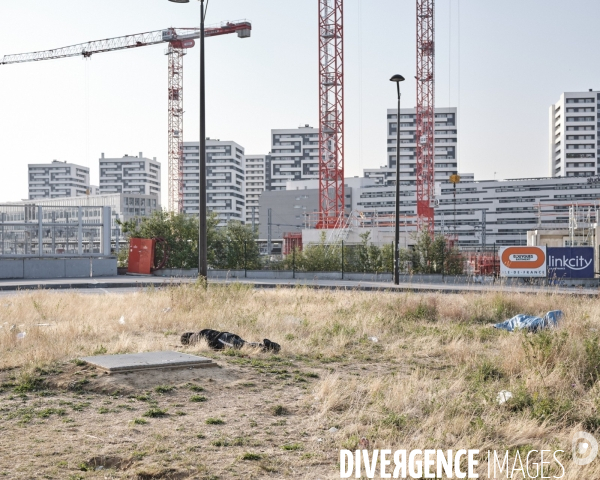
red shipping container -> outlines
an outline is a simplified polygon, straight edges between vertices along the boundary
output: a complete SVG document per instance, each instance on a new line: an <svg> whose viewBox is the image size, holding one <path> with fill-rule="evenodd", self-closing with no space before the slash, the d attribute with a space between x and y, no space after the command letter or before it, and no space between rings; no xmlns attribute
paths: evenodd
<svg viewBox="0 0 600 480"><path fill-rule="evenodd" d="M130 240L128 269L128 273L139 274L150 274L154 264L154 260L156 240L152 239L131 238Z"/></svg>

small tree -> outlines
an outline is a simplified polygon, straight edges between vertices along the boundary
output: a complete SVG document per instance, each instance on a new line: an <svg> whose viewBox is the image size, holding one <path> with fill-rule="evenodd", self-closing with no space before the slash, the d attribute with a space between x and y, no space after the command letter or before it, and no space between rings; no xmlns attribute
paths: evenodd
<svg viewBox="0 0 600 480"><path fill-rule="evenodd" d="M388 247L393 254L391 246L380 247L374 244L369 242L371 232L367 231L360 234L361 242L357 245L348 246L344 247L345 270L354 272L369 273L378 273L387 271L386 258L386 253L385 248ZM392 266L393 262L389 264Z"/></svg>
<svg viewBox="0 0 600 480"><path fill-rule="evenodd" d="M341 270L341 244L326 244L326 232L321 232L321 237L319 243L306 245L301 252L297 248L283 260L284 268L291 269L294 261L296 270L305 271L337 271Z"/></svg>
<svg viewBox="0 0 600 480"><path fill-rule="evenodd" d="M215 268L230 269L241 269L245 267L249 269L256 269L261 267L260 254L257 242L251 226L244 225L237 221L230 221L225 228L219 229L216 233L213 248L214 263L212 264Z"/></svg>
<svg viewBox="0 0 600 480"><path fill-rule="evenodd" d="M414 273L427 274L439 273L454 274L461 274L463 270L462 267L462 259L459 252L456 248L449 248L447 244L447 239L442 235L436 235L433 239L429 236L428 232L424 231L417 235L415 247L410 251L410 260L412 264L412 269Z"/></svg>
<svg viewBox="0 0 600 480"><path fill-rule="evenodd" d="M181 213L167 212L163 210L155 210L150 217L137 218L124 222L119 222L124 234L131 238L164 238L169 248L169 258L164 267L190 269L198 268L198 218ZM216 228L218 220L215 214L208 216L207 223L208 260L211 265L215 262L214 245L217 233ZM161 261L164 254L162 246L158 243L156 255L157 261Z"/></svg>

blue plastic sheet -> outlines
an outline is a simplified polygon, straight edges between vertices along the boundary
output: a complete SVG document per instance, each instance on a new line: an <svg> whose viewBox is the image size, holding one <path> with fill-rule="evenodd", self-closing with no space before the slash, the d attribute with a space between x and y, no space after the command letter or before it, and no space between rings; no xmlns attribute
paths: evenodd
<svg viewBox="0 0 600 480"><path fill-rule="evenodd" d="M559 310L549 312L543 317L538 317L530 315L519 314L508 320L494 325L495 328L502 329L509 331L520 330L525 329L531 332L536 332L551 327L556 327L563 316L563 312Z"/></svg>

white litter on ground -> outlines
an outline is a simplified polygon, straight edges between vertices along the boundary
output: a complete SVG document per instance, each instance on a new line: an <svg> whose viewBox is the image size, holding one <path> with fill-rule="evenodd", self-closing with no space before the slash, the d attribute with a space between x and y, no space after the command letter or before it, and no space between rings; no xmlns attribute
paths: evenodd
<svg viewBox="0 0 600 480"><path fill-rule="evenodd" d="M498 393L497 397L497 401L499 405L506 403L509 399L513 397L513 395L510 391L503 390Z"/></svg>
<svg viewBox="0 0 600 480"><path fill-rule="evenodd" d="M376 337L368 337L368 340L373 341L371 342L376 343L378 342L378 338Z"/></svg>
<svg viewBox="0 0 600 480"><path fill-rule="evenodd" d="M125 323L125 317L123 316L121 316L119 320L119 324L120 324L124 325Z"/></svg>
<svg viewBox="0 0 600 480"><path fill-rule="evenodd" d="M17 334L16 337L19 340L24 339L26 335L26 332L21 332Z"/></svg>
<svg viewBox="0 0 600 480"><path fill-rule="evenodd" d="M339 430L335 427L331 427L328 431L330 432L328 433L335 433Z"/></svg>

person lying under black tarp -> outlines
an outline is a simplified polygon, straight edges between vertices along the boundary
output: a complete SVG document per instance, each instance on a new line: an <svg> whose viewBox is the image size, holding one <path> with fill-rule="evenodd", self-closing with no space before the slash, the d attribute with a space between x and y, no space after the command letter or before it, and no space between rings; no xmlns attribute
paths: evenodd
<svg viewBox="0 0 600 480"><path fill-rule="evenodd" d="M239 349L246 345L251 347L260 348L266 352L268 351L276 353L280 351L280 345L265 338L262 343L247 342L239 336L235 334L208 329L204 329L199 332L187 332L182 334L181 339L182 345L191 345L196 343L201 339L205 339L210 347L215 350L221 350L225 348L230 348Z"/></svg>

